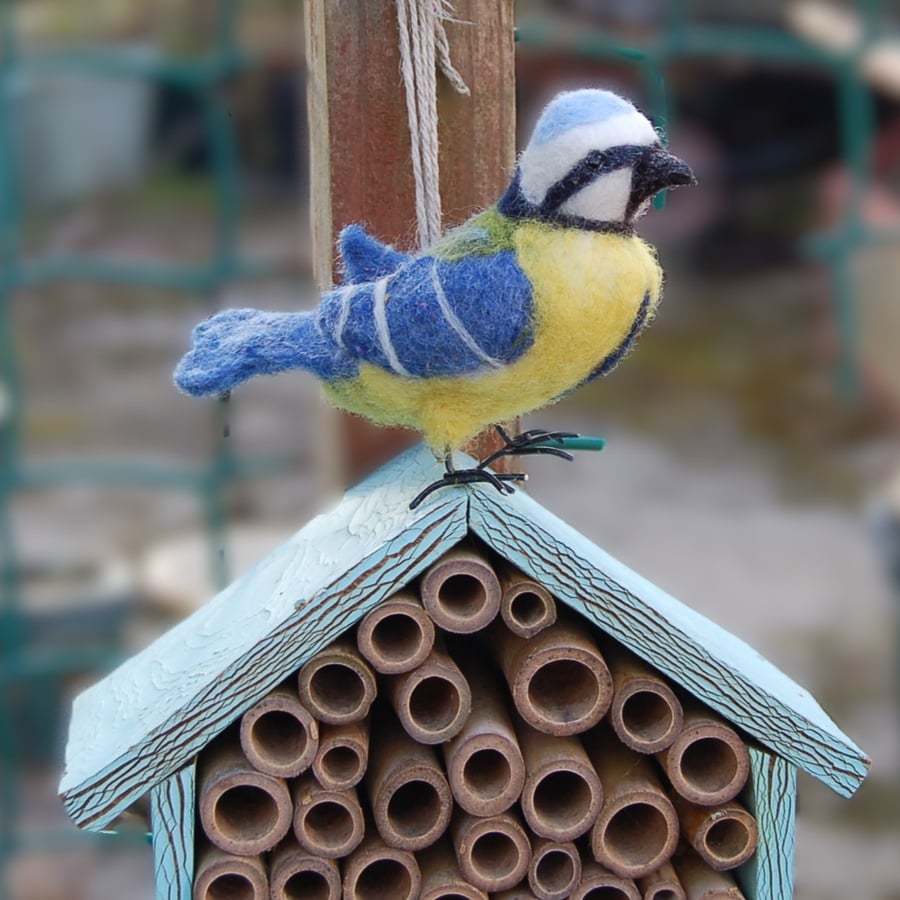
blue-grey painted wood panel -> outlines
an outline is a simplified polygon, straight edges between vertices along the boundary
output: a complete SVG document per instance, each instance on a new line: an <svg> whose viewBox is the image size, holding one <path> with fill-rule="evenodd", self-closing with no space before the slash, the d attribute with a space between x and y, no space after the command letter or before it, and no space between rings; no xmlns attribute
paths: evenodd
<svg viewBox="0 0 900 900"><path fill-rule="evenodd" d="M194 868L195 778L195 767L192 763L154 787L151 793L151 816L156 892L156 900L191 900Z"/></svg>
<svg viewBox="0 0 900 900"><path fill-rule="evenodd" d="M746 794L747 809L756 817L759 828L760 842L758 852L737 872L738 880L749 900L790 900L793 896L793 870L797 777L797 768L783 759L765 750L750 746L751 773Z"/></svg>

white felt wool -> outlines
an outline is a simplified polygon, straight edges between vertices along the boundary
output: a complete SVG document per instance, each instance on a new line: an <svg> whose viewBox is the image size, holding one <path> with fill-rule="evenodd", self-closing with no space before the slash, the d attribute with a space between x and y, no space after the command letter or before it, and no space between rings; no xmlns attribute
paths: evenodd
<svg viewBox="0 0 900 900"><path fill-rule="evenodd" d="M651 123L635 109L600 121L574 127L543 143L531 142L520 156L521 188L526 199L535 204L541 204L548 189L567 174L585 156L592 151L600 151L621 145L650 145L658 142L659 138Z"/></svg>
<svg viewBox="0 0 900 900"><path fill-rule="evenodd" d="M624 220L630 195L632 179L631 167L617 170L596 179L573 196L560 207L560 213L594 221L620 221Z"/></svg>

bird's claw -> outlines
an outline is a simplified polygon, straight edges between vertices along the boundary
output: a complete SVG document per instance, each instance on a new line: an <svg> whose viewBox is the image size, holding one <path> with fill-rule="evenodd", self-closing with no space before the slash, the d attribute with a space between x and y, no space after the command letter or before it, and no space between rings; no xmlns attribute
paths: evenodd
<svg viewBox="0 0 900 900"><path fill-rule="evenodd" d="M528 479L524 473L496 473L488 469L479 466L471 469L446 471L443 477L431 483L416 496L409 505L410 510L416 509L425 498L442 487L478 483L486 483L492 485L501 493L512 494L515 490L510 482L522 482Z"/></svg>
<svg viewBox="0 0 900 900"><path fill-rule="evenodd" d="M512 438L499 424L496 429L504 443L503 447L491 454L479 463L479 468L486 467L499 458L506 456L537 455L552 455L570 461L574 459L571 453L561 448L566 439L579 437L578 433L555 431L551 432L543 429L531 429ZM554 442L561 446L551 446Z"/></svg>

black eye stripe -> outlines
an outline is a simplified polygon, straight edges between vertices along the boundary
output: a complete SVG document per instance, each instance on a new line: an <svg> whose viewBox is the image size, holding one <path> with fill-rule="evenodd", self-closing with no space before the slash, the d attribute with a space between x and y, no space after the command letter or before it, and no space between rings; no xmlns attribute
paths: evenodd
<svg viewBox="0 0 900 900"><path fill-rule="evenodd" d="M548 215L554 212L571 197L585 186L601 176L622 168L631 167L638 163L648 149L648 145L619 145L602 151L592 151L579 161L566 175L549 189L539 208L542 214Z"/></svg>

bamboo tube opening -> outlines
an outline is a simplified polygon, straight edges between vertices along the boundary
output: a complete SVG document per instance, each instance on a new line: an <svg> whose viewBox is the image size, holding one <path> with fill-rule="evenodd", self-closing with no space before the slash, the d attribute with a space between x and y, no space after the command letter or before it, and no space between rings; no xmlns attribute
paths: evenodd
<svg viewBox="0 0 900 900"><path fill-rule="evenodd" d="M333 716L347 720L359 711L366 698L366 687L359 675L353 668L340 663L333 662L322 666L313 673L309 682L310 697L318 708L330 711Z"/></svg>
<svg viewBox="0 0 900 900"><path fill-rule="evenodd" d="M671 824L659 808L649 803L637 802L626 805L616 811L608 821L604 830L603 839L610 862L615 861L617 867L637 873L651 871L666 861L671 854Z"/></svg>
<svg viewBox="0 0 900 900"><path fill-rule="evenodd" d="M619 715L619 723L627 736L631 738L630 747L651 753L660 748L660 743L673 740L677 732L676 718L674 710L666 698L652 690L637 690L623 701Z"/></svg>
<svg viewBox="0 0 900 900"><path fill-rule="evenodd" d="M490 563L478 553L464 548L456 548L448 553L425 573L421 582L420 591L423 605L436 625L452 633L471 633L486 627L496 616L500 608L501 592L499 581Z"/></svg>
<svg viewBox="0 0 900 900"><path fill-rule="evenodd" d="M515 816L505 812L495 817L482 818L458 811L452 826L453 845L457 854L460 869L468 882L485 891L492 893L512 888L526 877L531 858L531 847L527 835Z"/></svg>
<svg viewBox="0 0 900 900"><path fill-rule="evenodd" d="M528 683L527 695L531 705L539 716L558 726L565 726L587 719L598 706L601 696L601 687L596 674L584 663L575 659L559 659L545 664L536 671ZM538 723L532 722L536 727L540 727Z"/></svg>
<svg viewBox="0 0 900 900"><path fill-rule="evenodd" d="M569 895L580 877L580 862L574 845L546 847L533 861L529 874L529 883L536 894L543 900L561 900Z"/></svg>
<svg viewBox="0 0 900 900"><path fill-rule="evenodd" d="M492 747L484 747L474 751L466 760L462 769L462 779L467 788L483 800L493 800L501 796L509 789L513 775L511 767L503 753Z"/></svg>
<svg viewBox="0 0 900 900"><path fill-rule="evenodd" d="M321 731L317 752L312 764L313 774L321 786L328 790L343 791L354 787L362 780L368 764L369 750L369 720L365 719L339 725L324 725Z"/></svg>
<svg viewBox="0 0 900 900"><path fill-rule="evenodd" d="M471 848L471 865L483 879L495 882L508 878L521 863L521 849L508 834L498 831L488 831L476 837Z"/></svg>
<svg viewBox="0 0 900 900"><path fill-rule="evenodd" d="M392 671L400 671L393 668L399 665L406 665L418 655L427 644L425 635L419 622L405 614L392 614L384 617L372 629L371 640L380 657L390 666ZM427 655L427 651L422 656L422 660Z"/></svg>
<svg viewBox="0 0 900 900"><path fill-rule="evenodd" d="M196 859L196 873L192 893L193 900L269 900L269 888L264 864L260 856L238 856L227 853L211 844L206 844L199 849Z"/></svg>
<svg viewBox="0 0 900 900"><path fill-rule="evenodd" d="M365 765L357 749L350 746L336 745L327 749L322 755L319 764L324 775L331 784L339 784L343 786L352 786L360 781Z"/></svg>
<svg viewBox="0 0 900 900"><path fill-rule="evenodd" d="M440 676L435 675L424 678L414 686L409 696L408 709L411 717L419 727L428 732L436 733L443 732L452 726L458 719L462 706L462 699L456 684Z"/></svg>
<svg viewBox="0 0 900 900"><path fill-rule="evenodd" d="M293 836L289 836L273 851L270 861L270 900L339 900L341 892L341 881L339 868L335 860L324 858L300 847Z"/></svg>
<svg viewBox="0 0 900 900"><path fill-rule="evenodd" d="M438 601L442 605L449 615L466 621L479 614L484 607L487 600L487 592L481 580L469 574L459 573L450 576L442 583L437 592Z"/></svg>
<svg viewBox="0 0 900 900"><path fill-rule="evenodd" d="M351 891L347 891L345 885L345 895L353 900L383 900L387 898L402 900L414 897L414 879L408 867L400 859L388 858L378 858L369 863L359 872Z"/></svg>
<svg viewBox="0 0 900 900"><path fill-rule="evenodd" d="M250 730L250 739L258 754L264 756L271 762L273 768L284 769L298 769L289 773L278 772L287 776L299 774L299 766L308 765L315 749L306 726L290 712L279 710L273 710L260 715L253 723Z"/></svg>
<svg viewBox="0 0 900 900"><path fill-rule="evenodd" d="M217 829L227 840L239 844L263 840L279 826L280 809L272 795L263 788L248 784L239 784L223 792L215 803L213 815Z"/></svg>
<svg viewBox="0 0 900 900"><path fill-rule="evenodd" d="M307 870L296 873L288 878L282 889L281 894L278 900L331 900L334 896L331 887L325 877L319 871Z"/></svg>
<svg viewBox="0 0 900 900"><path fill-rule="evenodd" d="M630 893L624 887L620 887L616 885L598 885L589 888L584 892L578 894L578 900L631 900L640 896L639 895Z"/></svg>
<svg viewBox="0 0 900 900"><path fill-rule="evenodd" d="M302 818L302 825L310 843L323 850L334 852L342 849L354 834L354 822L349 810L341 804L331 800L324 800L310 806Z"/></svg>
<svg viewBox="0 0 900 900"><path fill-rule="evenodd" d="M570 896L574 900L641 900L641 894L634 882L630 879L618 876L601 865L594 862L585 862L583 869L582 880Z"/></svg>
<svg viewBox="0 0 900 900"><path fill-rule="evenodd" d="M664 887L652 888L649 892L645 894L644 900L680 900L683 898L683 894L679 895L675 890Z"/></svg>
<svg viewBox="0 0 900 900"><path fill-rule="evenodd" d="M310 766L318 748L318 725L310 713L299 701L295 690L282 686L271 692L243 715L240 726L240 743L247 760L258 770L266 774L283 778L295 777Z"/></svg>
<svg viewBox="0 0 900 900"><path fill-rule="evenodd" d="M710 858L720 862L714 868L730 868L738 865L752 854L756 846L755 836L751 831L746 822L736 818L724 818L711 825L703 836L703 843Z"/></svg>
<svg viewBox="0 0 900 900"><path fill-rule="evenodd" d="M424 780L413 780L400 785L391 795L387 803L387 817L392 831L406 840L418 841L432 835L436 839L447 824L441 819L444 808L444 799L433 784Z"/></svg>
<svg viewBox="0 0 900 900"><path fill-rule="evenodd" d="M542 830L549 829L571 838L584 832L592 823L598 804L598 798L588 781L578 772L566 770L557 770L550 773L538 781L532 792L529 805L533 808L535 816L543 826Z"/></svg>
<svg viewBox="0 0 900 900"><path fill-rule="evenodd" d="M204 900L261 900L260 896L249 879L241 874L231 873L224 873L212 879L198 898Z"/></svg>
<svg viewBox="0 0 900 900"><path fill-rule="evenodd" d="M715 737L706 737L695 741L685 748L681 756L681 771L684 779L703 794L715 794L728 788L738 778L739 764L735 751L728 743Z"/></svg>
<svg viewBox="0 0 900 900"><path fill-rule="evenodd" d="M551 608L545 596L533 590L523 589L510 598L508 613L504 619L509 627L522 636L529 636L552 622L556 615L551 616Z"/></svg>
<svg viewBox="0 0 900 900"><path fill-rule="evenodd" d="M383 674L401 674L412 670L422 663L431 651L435 636L434 624L418 598L413 593L400 593L368 613L363 619L357 631L357 645L360 652L377 671Z"/></svg>

